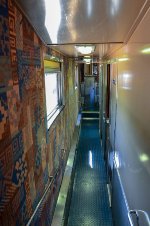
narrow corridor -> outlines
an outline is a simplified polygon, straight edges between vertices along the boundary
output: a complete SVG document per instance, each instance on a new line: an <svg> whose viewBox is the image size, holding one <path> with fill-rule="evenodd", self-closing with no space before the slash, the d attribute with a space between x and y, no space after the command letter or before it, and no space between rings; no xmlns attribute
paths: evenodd
<svg viewBox="0 0 150 226"><path fill-rule="evenodd" d="M77 152L76 169L72 197L69 216L68 222L68 226L113 226L112 221L111 210L109 206L109 202L107 190L105 166L100 146L100 141L98 129L99 129L97 120L82 120L81 131Z"/></svg>
<svg viewBox="0 0 150 226"><path fill-rule="evenodd" d="M125 1L119 0L0 0L0 7L0 226L150 226L150 88L150 0Z"/></svg>

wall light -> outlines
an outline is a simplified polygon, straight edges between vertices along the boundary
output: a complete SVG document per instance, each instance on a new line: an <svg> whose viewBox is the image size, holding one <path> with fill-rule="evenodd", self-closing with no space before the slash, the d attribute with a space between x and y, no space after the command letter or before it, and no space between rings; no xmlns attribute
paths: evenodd
<svg viewBox="0 0 150 226"><path fill-rule="evenodd" d="M119 62L128 61L130 59L128 58L119 58L118 60Z"/></svg>
<svg viewBox="0 0 150 226"><path fill-rule="evenodd" d="M144 49L140 52L147 54L149 54L150 52L150 48L146 48Z"/></svg>
<svg viewBox="0 0 150 226"><path fill-rule="evenodd" d="M149 156L146 154L144 153L139 156L141 162L147 162L149 160Z"/></svg>
<svg viewBox="0 0 150 226"><path fill-rule="evenodd" d="M89 54L95 51L95 46L93 45L76 45L75 47L79 53L84 54Z"/></svg>

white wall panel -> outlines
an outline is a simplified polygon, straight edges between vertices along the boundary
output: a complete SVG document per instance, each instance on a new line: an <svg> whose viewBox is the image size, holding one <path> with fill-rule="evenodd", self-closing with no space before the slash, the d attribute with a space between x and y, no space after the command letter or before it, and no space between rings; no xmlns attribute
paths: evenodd
<svg viewBox="0 0 150 226"><path fill-rule="evenodd" d="M141 51L144 49L150 47L150 43L142 43L141 34L140 37L140 43L135 43L132 41L138 39L139 32L133 34L134 39L131 38L132 42L130 42L111 57L117 61L118 69L118 92L117 109L116 126L115 149L117 156L118 162L117 166L119 171L129 206L132 209L141 209L146 211L150 214L150 52L146 54ZM147 34L148 27L142 22L139 26L145 26L137 28L137 31L142 30L144 35L144 30ZM115 101L113 94L111 97L112 98L111 102ZM114 114L112 109L110 113ZM115 66L112 63L112 68ZM150 20L148 24L150 25Z"/></svg>
<svg viewBox="0 0 150 226"><path fill-rule="evenodd" d="M150 79L149 68L150 56L148 55L144 56L142 55L133 55L132 46L131 48L132 55L131 58L129 53L130 62L120 62L118 65L118 103L116 137L116 151L120 152L121 166L121 172L124 177L124 185L128 191L128 194L131 205L134 203L134 208L150 208L149 202L146 204L148 198L150 201L150 195L149 191L150 187L150 124L150 102L149 98L150 94Z"/></svg>

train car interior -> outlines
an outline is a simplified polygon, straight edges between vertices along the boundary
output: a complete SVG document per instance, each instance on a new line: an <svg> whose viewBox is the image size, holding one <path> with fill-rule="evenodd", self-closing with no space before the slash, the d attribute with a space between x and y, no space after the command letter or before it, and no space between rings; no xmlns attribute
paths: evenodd
<svg viewBox="0 0 150 226"><path fill-rule="evenodd" d="M150 0L0 0L0 226L150 226Z"/></svg>

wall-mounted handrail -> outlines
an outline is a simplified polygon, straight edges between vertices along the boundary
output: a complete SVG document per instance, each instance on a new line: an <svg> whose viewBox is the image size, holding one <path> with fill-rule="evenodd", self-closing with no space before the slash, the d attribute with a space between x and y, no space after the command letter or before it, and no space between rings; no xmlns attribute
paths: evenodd
<svg viewBox="0 0 150 226"><path fill-rule="evenodd" d="M54 175L55 176L50 176L50 182L46 188L42 197L38 203L34 211L27 224L26 225L26 226L30 226L30 225L32 222L37 212L42 204L42 203L44 199L51 187L54 182L56 177L57 177L59 170L60 169L57 169Z"/></svg>
<svg viewBox="0 0 150 226"><path fill-rule="evenodd" d="M144 216L146 220L148 226L150 226L150 220L149 216L147 212L142 210L130 210L128 213L128 217L131 218L133 214L134 215L136 216L136 220L137 226L140 226L140 215L139 215L141 212Z"/></svg>
<svg viewBox="0 0 150 226"><path fill-rule="evenodd" d="M131 217L133 216L131 215L135 215L136 217L137 226L141 226L139 224L139 215L137 211L138 210L131 210L128 212L128 216ZM132 225L133 225L133 224L132 223Z"/></svg>

